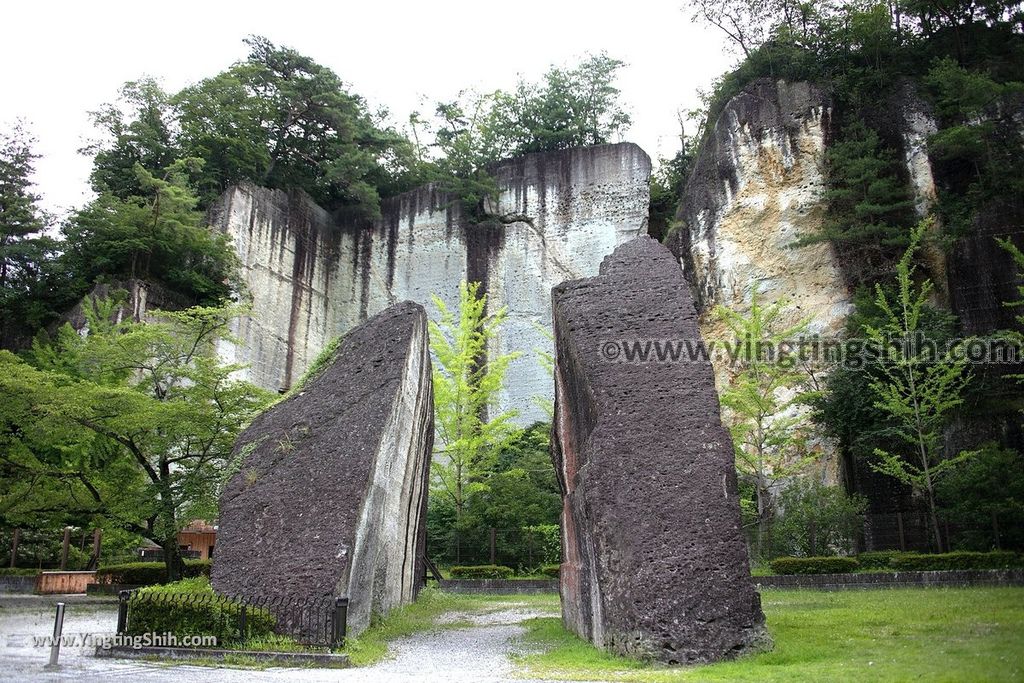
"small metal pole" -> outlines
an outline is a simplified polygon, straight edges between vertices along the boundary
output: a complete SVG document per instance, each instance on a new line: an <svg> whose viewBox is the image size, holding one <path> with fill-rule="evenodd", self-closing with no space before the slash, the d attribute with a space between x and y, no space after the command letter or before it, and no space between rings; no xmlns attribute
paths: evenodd
<svg viewBox="0 0 1024 683"><path fill-rule="evenodd" d="M347 614L349 599L345 597L336 597L335 602L331 648L338 648L343 646L347 635Z"/></svg>
<svg viewBox="0 0 1024 683"><path fill-rule="evenodd" d="M247 624L247 606L244 602L241 604L239 625L240 639L245 640L247 636L246 632Z"/></svg>
<svg viewBox="0 0 1024 683"><path fill-rule="evenodd" d="M20 538L20 528L15 528L13 534L12 547L11 554L10 567L15 569L16 565L16 558L18 546Z"/></svg>
<svg viewBox="0 0 1024 683"><path fill-rule="evenodd" d="M65 527L64 531L62 547L62 552L60 564L60 571L66 570L67 561L69 552L70 537L71 527Z"/></svg>
<svg viewBox="0 0 1024 683"><path fill-rule="evenodd" d="M125 633L127 623L128 605L131 591L123 590L119 592L118 614L117 621L116 633L121 634Z"/></svg>
<svg viewBox="0 0 1024 683"><path fill-rule="evenodd" d="M65 609L65 602L57 602L53 636L53 640L51 646L49 662L46 667L48 669L54 669L58 667L58 662Z"/></svg>

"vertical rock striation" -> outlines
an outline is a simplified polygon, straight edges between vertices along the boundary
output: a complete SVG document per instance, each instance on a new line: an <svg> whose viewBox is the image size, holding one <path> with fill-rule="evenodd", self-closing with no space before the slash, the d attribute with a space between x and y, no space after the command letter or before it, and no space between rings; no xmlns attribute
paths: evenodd
<svg viewBox="0 0 1024 683"><path fill-rule="evenodd" d="M218 544L211 582L219 592L236 595L297 597L348 596L348 631L354 636L367 627L372 613L382 614L415 598L423 576L427 482L433 435L433 399L425 313L420 305L406 302L390 307L347 333L342 340L332 364L294 395L264 413L241 435L235 447L240 466L221 495Z"/></svg>
<svg viewBox="0 0 1024 683"><path fill-rule="evenodd" d="M603 649L676 663L708 662L734 656L758 645L766 637L760 601L750 576L746 546L740 527L740 512L731 441L720 420L712 370L708 362L628 362L613 350L631 340L700 340L697 316L687 284L670 252L646 236L622 245L601 263L600 276L563 283L552 290L556 349L556 411L552 442L553 458L563 492L563 563L560 577L563 617L566 626Z"/></svg>
<svg viewBox="0 0 1024 683"><path fill-rule="evenodd" d="M397 301L410 300L430 307L432 293L455 307L461 280L481 281L493 308L507 307L510 316L488 351L493 354L521 351L524 357L509 367L507 388L500 394L498 410L517 409L523 424L547 417L533 398L551 396L551 377L535 359L536 350L551 347L544 330L550 326L550 288L561 281L595 274L601 259L619 244L646 231L651 164L647 155L634 144L624 143L530 155L497 165L493 171L500 191L490 210L494 221L473 226L462 219L457 202L429 185L384 201L380 220L362 223L321 211L306 195L241 186L228 190L211 213L212 222L231 237L243 266L242 275L252 302L252 312L237 325L238 346L223 351L226 358L250 365L246 378L272 390L287 389L305 370L328 340Z"/></svg>

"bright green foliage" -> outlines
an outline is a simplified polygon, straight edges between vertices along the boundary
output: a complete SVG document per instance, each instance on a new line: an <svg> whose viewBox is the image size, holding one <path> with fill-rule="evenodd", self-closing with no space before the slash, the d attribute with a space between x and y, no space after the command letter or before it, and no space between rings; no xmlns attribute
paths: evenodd
<svg viewBox="0 0 1024 683"><path fill-rule="evenodd" d="M997 243L1011 255L1017 269L1018 276L1024 278L1024 253L1008 239L997 239ZM1012 342L1016 344L1018 349L1024 350L1024 311L1014 317L1021 329L1003 330L1002 334ZM1019 299L1003 303L1012 308L1019 308L1024 307L1024 283L1017 286ZM1024 374L1015 376L1018 380L1024 382Z"/></svg>
<svg viewBox="0 0 1024 683"><path fill-rule="evenodd" d="M1006 551L984 552L974 552L962 551L958 552L931 554L901 553L893 556L890 561L890 567L897 571L935 571L1003 569L1023 566L1024 562L1019 554Z"/></svg>
<svg viewBox="0 0 1024 683"><path fill-rule="evenodd" d="M65 263L77 280L76 288L83 293L96 280L116 280L139 279L162 285L193 303L213 303L226 296L234 279L235 260L225 235L211 230L206 224L202 212L196 210L197 201L188 184L188 174L203 165L199 159L182 159L173 163L156 176L138 163L134 167L138 194L123 199L112 193L104 193L78 213L63 229L66 244Z"/></svg>
<svg viewBox="0 0 1024 683"><path fill-rule="evenodd" d="M436 494L446 496L454 507L456 520L463 514L469 494L485 485L486 474L493 470L499 445L509 433L514 412L492 415L507 367L519 354L510 354L487 357L488 343L505 319L504 308L489 314L486 295L478 295L479 283L461 283L459 311L453 311L437 296L432 297L441 319L430 323L431 348L437 361L433 377L437 442L432 466L432 479Z"/></svg>
<svg viewBox="0 0 1024 683"><path fill-rule="evenodd" d="M867 500L859 495L850 496L839 486L827 486L811 479L801 479L789 484L780 496L780 506L783 511L773 530L773 551L795 556L814 556L824 553L851 554L854 550L854 543L863 520L863 514L867 506Z"/></svg>
<svg viewBox="0 0 1024 683"><path fill-rule="evenodd" d="M963 403L963 395L971 376L966 358L938 349L932 350L919 343L918 335L933 286L927 278L916 285L913 255L932 223L926 220L913 230L909 246L896 266L898 293L891 297L880 284L876 285L876 306L884 312L882 324L865 326L867 337L884 355L878 367L881 375L869 384L876 397L876 407L891 417L893 424L892 436L896 445L876 448L877 461L871 465L877 471L892 477L927 499L936 550L943 548L936 510L934 483L945 474L956 469L976 453L967 451L943 460L943 430L948 413Z"/></svg>
<svg viewBox="0 0 1024 683"><path fill-rule="evenodd" d="M511 577L513 573L512 569L506 566L486 565L476 565L472 566L453 566L450 571L452 579L507 579Z"/></svg>
<svg viewBox="0 0 1024 683"><path fill-rule="evenodd" d="M761 303L759 293L754 289L748 311L744 313L717 307L715 313L726 325L737 341L736 366L728 385L721 393L722 404L728 409L727 423L735 448L736 464L739 476L753 482L756 507L757 538L755 551L759 557L771 547L767 536L776 511L772 491L779 481L803 471L814 458L807 448L808 433L805 414L796 408L810 400L811 394L802 388L807 376L789 359L772 356L787 343L791 343L808 327L806 319L790 326L784 323L782 315L787 302L781 301L766 306Z"/></svg>
<svg viewBox="0 0 1024 683"><path fill-rule="evenodd" d="M771 570L776 574L822 574L845 573L856 571L859 566L857 559L852 557L828 556L819 556L815 557L779 557L770 562Z"/></svg>
<svg viewBox="0 0 1024 683"><path fill-rule="evenodd" d="M162 586L144 588L134 592L129 600L126 633L132 635L159 633L172 633L179 637L192 636L212 636L217 638L217 647L227 647L250 639L271 636L277 621L268 610L250 606L245 608L243 632L242 605L221 598L215 594L206 577L182 580Z"/></svg>
<svg viewBox="0 0 1024 683"><path fill-rule="evenodd" d="M4 463L15 476L3 481L3 506L26 515L55 505L106 518L163 546L169 578L178 579L182 567L176 532L193 518L214 518L223 472L228 469L235 436L271 399L269 393L231 377L238 367L219 363L214 345L226 336L227 324L237 311L219 308L195 308L163 315L148 323L116 322L114 303L102 300L86 308L89 334L83 338L66 325L52 346L35 345L31 365L6 352L0 352L0 394L18 398L0 404L0 436ZM32 491L39 481L60 482L64 489L62 497L46 500Z"/></svg>
<svg viewBox="0 0 1024 683"><path fill-rule="evenodd" d="M25 334L27 328L33 329L48 321L50 310L50 294L46 291L48 267L55 245L52 239L42 234L48 220L37 205L40 197L33 192L31 178L38 155L32 149L35 140L18 124L9 132L0 133L0 342Z"/></svg>
<svg viewBox="0 0 1024 683"><path fill-rule="evenodd" d="M854 279L860 283L874 281L891 267L895 250L906 248L907 229L914 221L913 207L908 186L899 174L900 166L894 151L882 146L877 133L858 121L843 129L838 141L828 147L825 158L829 184L825 197L828 202L828 215L820 232L812 235L802 235L798 245L830 241L837 245L850 267L848 271L859 270Z"/></svg>

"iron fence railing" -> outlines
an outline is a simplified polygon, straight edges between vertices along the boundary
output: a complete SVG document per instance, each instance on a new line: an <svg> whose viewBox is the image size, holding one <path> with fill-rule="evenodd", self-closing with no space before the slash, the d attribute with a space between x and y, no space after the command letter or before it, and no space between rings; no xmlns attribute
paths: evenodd
<svg viewBox="0 0 1024 683"><path fill-rule="evenodd" d="M136 632L140 623L149 623L146 612L170 610L176 606L188 606L201 610L207 623L218 632L228 634L228 640L242 643L254 634L254 624L271 619L273 633L290 637L304 645L337 648L342 646L346 637L348 598L325 595L319 596L261 596L257 597L225 596L217 594L167 593L134 590L120 592L117 626L118 635Z"/></svg>

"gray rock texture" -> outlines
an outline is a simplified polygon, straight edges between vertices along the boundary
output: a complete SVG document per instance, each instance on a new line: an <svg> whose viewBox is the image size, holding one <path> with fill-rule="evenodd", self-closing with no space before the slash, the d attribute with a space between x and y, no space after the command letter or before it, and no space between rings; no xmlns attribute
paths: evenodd
<svg viewBox="0 0 1024 683"><path fill-rule="evenodd" d="M699 340L700 333L690 292L672 253L649 237L639 237L619 247L602 264L597 277L563 283L552 290L556 352L556 413L553 428L553 458L563 491L563 563L560 577L563 617L566 626L603 649L676 663L702 663L732 657L762 644L766 638L760 600L750 576L745 541L742 534L732 443L720 420L713 373L709 362L628 362L608 349L631 340Z"/></svg>
<svg viewBox="0 0 1024 683"><path fill-rule="evenodd" d="M620 244L646 231L651 161L637 145L625 143L529 155L496 165L493 170L499 190L498 200L488 207L495 220L485 226L464 221L457 200L427 186L383 201L381 219L366 223L328 214L305 195L242 185L227 191L210 211L211 222L230 236L240 260L242 278L252 302L251 313L239 320L234 331L241 344L221 349L225 359L249 365L245 378L274 391L291 387L330 339L397 301L410 300L425 305L433 315L432 293L455 307L461 280L481 281L493 308L507 307L508 319L488 349L494 355L519 351L524 355L509 366L506 387L499 396L498 410L518 409L520 424L548 418L533 398L552 396L550 375L537 360L537 350L550 350L550 288L561 281L595 275L602 258Z"/></svg>
<svg viewBox="0 0 1024 683"><path fill-rule="evenodd" d="M424 550L427 483L433 435L433 402L426 316L421 305L405 302L392 306L347 333L341 341L333 363L292 396L265 412L241 435L235 447L240 466L221 495L218 539L211 582L218 591L231 595L310 597L326 595L349 597L348 628L354 636L367 627L372 613L383 614L414 599L424 574L421 564Z"/></svg>

